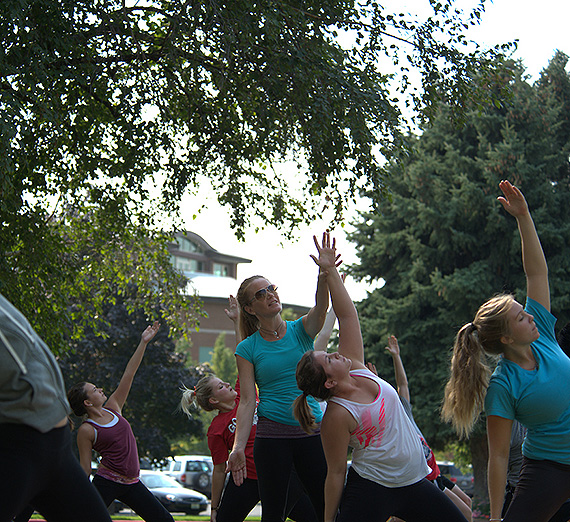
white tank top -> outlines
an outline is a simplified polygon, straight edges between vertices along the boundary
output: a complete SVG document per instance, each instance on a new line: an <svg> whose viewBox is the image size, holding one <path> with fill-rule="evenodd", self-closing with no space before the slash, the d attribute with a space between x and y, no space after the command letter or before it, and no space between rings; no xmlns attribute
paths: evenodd
<svg viewBox="0 0 570 522"><path fill-rule="evenodd" d="M363 404L337 397L329 399L347 409L358 423L357 427L351 434L349 445L354 448L352 466L360 476L386 487L401 487L413 484L427 476L431 471L426 462L420 439L406 414L395 389L388 383L366 369L351 370L350 375L369 378L378 384L379 390L376 399L371 404Z"/></svg>

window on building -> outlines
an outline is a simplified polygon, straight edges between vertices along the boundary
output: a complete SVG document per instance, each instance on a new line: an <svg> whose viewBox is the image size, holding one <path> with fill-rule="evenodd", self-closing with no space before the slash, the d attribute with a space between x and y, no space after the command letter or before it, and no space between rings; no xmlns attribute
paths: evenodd
<svg viewBox="0 0 570 522"><path fill-rule="evenodd" d="M184 258L176 256L172 256L171 261L174 267L178 269L183 271L194 272L203 272L203 262L197 260Z"/></svg>
<svg viewBox="0 0 570 522"><path fill-rule="evenodd" d="M214 349L213 347L209 346L201 346L199 349L199 363L201 364L207 362L211 362L212 357Z"/></svg>
<svg viewBox="0 0 570 522"><path fill-rule="evenodd" d="M179 249L185 252L197 253L201 253L202 251L198 246L197 244L184 237L180 238L178 238L178 243Z"/></svg>
<svg viewBox="0 0 570 522"><path fill-rule="evenodd" d="M229 275L229 266L225 264L215 263L213 263L213 274L217 276L226 277Z"/></svg>

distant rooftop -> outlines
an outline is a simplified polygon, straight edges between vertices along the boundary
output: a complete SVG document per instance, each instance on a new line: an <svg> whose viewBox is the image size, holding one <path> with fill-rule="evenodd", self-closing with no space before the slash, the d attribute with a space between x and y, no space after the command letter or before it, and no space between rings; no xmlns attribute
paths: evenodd
<svg viewBox="0 0 570 522"><path fill-rule="evenodd" d="M231 277L218 276L211 274L198 273L185 271L184 275L191 280L187 287L187 294L193 294L195 290L200 296L229 298L230 295L236 295L240 282Z"/></svg>

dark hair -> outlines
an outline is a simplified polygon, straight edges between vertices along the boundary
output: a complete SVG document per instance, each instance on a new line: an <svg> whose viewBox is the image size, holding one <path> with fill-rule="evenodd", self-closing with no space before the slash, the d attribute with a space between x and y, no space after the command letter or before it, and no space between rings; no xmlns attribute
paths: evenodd
<svg viewBox="0 0 570 522"><path fill-rule="evenodd" d="M307 396L311 395L316 398L322 400L328 400L333 395L330 389L325 387L327 376L322 365L315 362L314 351L311 350L305 353L297 364L296 373L297 386L303 393L294 400L293 407L294 416L297 420L304 431L311 434L316 428L315 419L312 410L307 401Z"/></svg>
<svg viewBox="0 0 570 522"><path fill-rule="evenodd" d="M252 296L247 296L247 291L251 283L258 279L266 279L260 275L254 275L244 280L241 284L237 293L236 298L240 307L239 322L240 333L243 339L247 338L259 329L259 321L256 316L248 313L244 308L250 303Z"/></svg>
<svg viewBox="0 0 570 522"><path fill-rule="evenodd" d="M566 355L570 357L570 322L568 322L560 331L557 338L558 343Z"/></svg>
<svg viewBox="0 0 570 522"><path fill-rule="evenodd" d="M85 388L86 382L84 381L75 384L71 387L67 393L67 397L73 411L79 418L87 413L84 402L87 398L87 394Z"/></svg>

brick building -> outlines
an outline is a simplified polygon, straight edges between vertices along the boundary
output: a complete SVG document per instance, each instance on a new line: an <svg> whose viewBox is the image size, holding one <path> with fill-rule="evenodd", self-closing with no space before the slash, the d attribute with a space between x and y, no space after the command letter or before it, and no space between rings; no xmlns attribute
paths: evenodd
<svg viewBox="0 0 570 522"><path fill-rule="evenodd" d="M208 244L201 236L191 232L180 232L175 234L175 242L170 244L169 249L173 265L184 273L190 280L188 293L197 293L202 301L204 310L207 316L200 319L198 332L193 330L188 333L192 343L190 356L192 360L201 363L210 361L215 342L220 333L225 333L225 344L235 350L236 342L233 324L227 317L224 311L228 304L229 295L236 295L241 280L237 279L238 265L244 263L251 263L251 260L219 252ZM300 316L308 312L309 308L292 304L282 303L283 307L291 309L295 315Z"/></svg>

